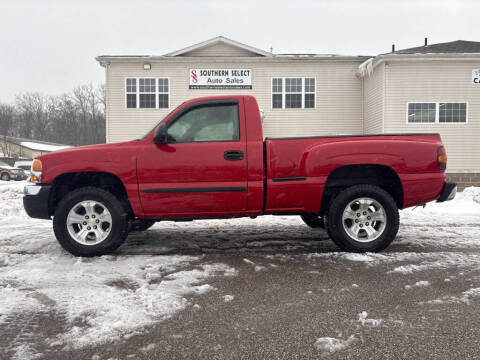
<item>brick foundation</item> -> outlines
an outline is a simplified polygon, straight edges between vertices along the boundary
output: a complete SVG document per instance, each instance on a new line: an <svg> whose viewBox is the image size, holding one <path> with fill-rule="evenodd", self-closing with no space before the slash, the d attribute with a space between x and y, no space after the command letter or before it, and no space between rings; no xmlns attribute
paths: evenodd
<svg viewBox="0 0 480 360"><path fill-rule="evenodd" d="M473 186L480 186L480 173L448 173L446 175L447 177L447 181L457 183L458 187L458 190L461 191L466 187Z"/></svg>

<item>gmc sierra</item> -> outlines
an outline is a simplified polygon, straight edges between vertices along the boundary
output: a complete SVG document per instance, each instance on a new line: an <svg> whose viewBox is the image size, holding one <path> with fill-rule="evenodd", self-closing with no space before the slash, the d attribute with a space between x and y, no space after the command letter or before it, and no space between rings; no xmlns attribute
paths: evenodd
<svg viewBox="0 0 480 360"><path fill-rule="evenodd" d="M42 155L33 161L30 180L25 187L24 208L32 218L52 219L55 234L62 247L76 256L93 256L111 253L122 244L130 231L146 230L157 221L166 220L178 221L213 218L250 217L268 214L281 215L300 215L308 226L325 228L333 241L343 250L356 252L381 251L395 239L399 225L398 210L435 200L442 201L453 199L457 185L446 182L445 173L447 158L439 134L406 134L354 136L318 136L294 138L263 138L261 115L255 98L251 96L217 96L189 100L180 105L142 138L134 141L78 147Z"/></svg>

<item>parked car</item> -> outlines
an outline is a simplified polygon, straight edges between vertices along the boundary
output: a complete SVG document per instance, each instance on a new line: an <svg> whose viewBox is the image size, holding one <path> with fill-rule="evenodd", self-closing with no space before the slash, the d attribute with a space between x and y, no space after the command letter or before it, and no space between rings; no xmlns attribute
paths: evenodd
<svg viewBox="0 0 480 360"><path fill-rule="evenodd" d="M129 231L146 230L157 221L166 220L180 221L211 218L256 217L260 215L300 215L306 224L312 227L325 227L333 241L343 250L357 252L384 250L394 239L400 226L398 210L436 200L443 201L453 199L457 189L455 183L446 183L445 173L447 157L439 134L409 134L350 136L319 136L263 139L261 118L256 99L251 96L219 96L188 100L170 113L141 139L126 142L79 147L42 155L33 161L31 181L25 188L24 207L31 217L49 219L53 216L53 228L58 241L68 251L77 256L93 256L111 253L123 243Z"/></svg>
<svg viewBox="0 0 480 360"><path fill-rule="evenodd" d="M15 180L24 180L28 177L27 176L23 170L23 169L17 167L13 167L4 162L0 162L0 179L4 181Z"/></svg>
<svg viewBox="0 0 480 360"><path fill-rule="evenodd" d="M30 171L32 162L32 160L20 160L22 161L17 161L14 163L14 167L19 168L23 170L27 177L31 175Z"/></svg>

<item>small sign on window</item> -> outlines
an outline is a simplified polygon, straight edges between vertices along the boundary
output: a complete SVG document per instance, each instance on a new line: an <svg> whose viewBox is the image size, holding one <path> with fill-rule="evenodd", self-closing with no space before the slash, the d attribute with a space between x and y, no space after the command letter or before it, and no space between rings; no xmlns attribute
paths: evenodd
<svg viewBox="0 0 480 360"><path fill-rule="evenodd" d="M480 69L473 69L472 72L472 84L475 84L480 85Z"/></svg>

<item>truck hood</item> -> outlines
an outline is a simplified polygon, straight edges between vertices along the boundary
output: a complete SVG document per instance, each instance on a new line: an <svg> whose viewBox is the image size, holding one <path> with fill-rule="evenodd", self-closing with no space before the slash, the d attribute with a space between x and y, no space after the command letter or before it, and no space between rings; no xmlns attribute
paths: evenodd
<svg viewBox="0 0 480 360"><path fill-rule="evenodd" d="M51 152L37 157L39 159L43 162L45 161L49 162L53 160L60 160L78 156L82 154L88 154L93 155L100 156L101 159L108 158L112 151L114 151L127 145L132 145L132 143L136 143L138 141L126 141L128 142L123 142L103 144L99 144L79 146Z"/></svg>
<svg viewBox="0 0 480 360"><path fill-rule="evenodd" d="M58 176L63 173L84 172L112 172L113 167L118 172L123 168L127 169L135 166L137 150L140 141L129 141L127 142L82 146L56 151L36 157L42 162L43 167L42 182L51 182Z"/></svg>

